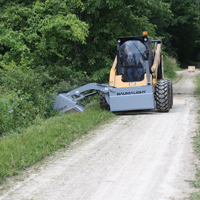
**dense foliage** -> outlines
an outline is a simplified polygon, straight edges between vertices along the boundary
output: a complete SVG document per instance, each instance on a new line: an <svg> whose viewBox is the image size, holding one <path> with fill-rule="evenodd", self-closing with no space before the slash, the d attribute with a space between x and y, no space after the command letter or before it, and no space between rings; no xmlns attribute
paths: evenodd
<svg viewBox="0 0 200 200"><path fill-rule="evenodd" d="M116 39L121 36L140 35L143 30L148 30L150 36L154 39L159 38L163 38L164 44L164 50L170 55L178 55L181 60L188 61L191 57L195 58L198 57L198 44L200 40L199 36L199 6L197 1L191 0L136 0L45 0L32 1L12 0L0 0L0 103L0 134L21 127L29 125L38 116L43 118L51 116L55 114L51 109L51 101L48 95L55 91L61 89L71 89L89 82L107 82L110 68L114 59L116 52Z"/></svg>
<svg viewBox="0 0 200 200"><path fill-rule="evenodd" d="M173 53L174 55L178 55L179 60L182 62L189 62L191 58L192 59L195 60L200 58L200 54L199 39L200 35L199 31L200 21L200 2L195 0L165 0L165 2L170 3L172 12L173 12L173 19L169 26L166 30L170 35L170 42L171 48L168 50L173 49Z"/></svg>

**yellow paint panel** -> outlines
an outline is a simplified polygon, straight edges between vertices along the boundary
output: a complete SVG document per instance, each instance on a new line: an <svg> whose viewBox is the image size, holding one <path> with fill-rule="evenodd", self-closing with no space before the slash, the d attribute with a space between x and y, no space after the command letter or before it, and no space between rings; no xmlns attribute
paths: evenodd
<svg viewBox="0 0 200 200"><path fill-rule="evenodd" d="M112 67L110 71L109 86L113 86L114 88L115 84L115 78L116 74L117 60L117 56L116 56Z"/></svg>

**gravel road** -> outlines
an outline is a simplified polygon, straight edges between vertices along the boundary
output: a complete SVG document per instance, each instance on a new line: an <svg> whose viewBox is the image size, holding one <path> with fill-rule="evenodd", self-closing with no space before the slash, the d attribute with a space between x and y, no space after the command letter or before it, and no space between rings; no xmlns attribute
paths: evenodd
<svg viewBox="0 0 200 200"><path fill-rule="evenodd" d="M171 199L175 200L184 199L194 190L186 180L193 180L195 176L195 166L198 162L192 146L192 137L196 135L197 125L197 99L194 94L194 84L195 76L200 72L190 73L186 71L176 72L183 76L182 79L173 86L174 92L174 105L169 113L159 113L154 110L137 112L129 112L123 113L114 121L101 127L97 130L92 131L85 137L73 143L71 147L65 151L59 152L45 160L42 164L38 164L28 171L23 181L14 181L10 188L1 193L0 200L25 200L29 199L36 200L160 200Z"/></svg>

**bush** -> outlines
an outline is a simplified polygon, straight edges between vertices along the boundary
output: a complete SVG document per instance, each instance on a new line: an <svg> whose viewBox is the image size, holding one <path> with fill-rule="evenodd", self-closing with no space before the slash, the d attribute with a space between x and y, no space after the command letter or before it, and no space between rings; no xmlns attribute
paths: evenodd
<svg viewBox="0 0 200 200"><path fill-rule="evenodd" d="M164 59L164 72L166 77L171 78L171 79L175 77L176 74L175 71L178 67L179 69L179 64L177 60L175 58L167 56L165 56Z"/></svg>
<svg viewBox="0 0 200 200"><path fill-rule="evenodd" d="M16 66L16 65L13 61L10 66L4 65L2 70L1 68L1 77L0 82L1 80L0 101L0 135L1 135L12 130L17 132L21 128L26 127L34 122L34 119L38 116L44 118L55 115L55 111L52 110L52 105L53 99L50 99L51 90L49 88L48 90L43 86L46 79L48 79L48 74L42 73L44 74L35 73L32 69L25 67L22 63L21 67Z"/></svg>
<svg viewBox="0 0 200 200"><path fill-rule="evenodd" d="M1 63L2 69L0 69L0 85L1 83L0 94L0 134L11 132L20 132L22 128L26 127L34 123L35 117L43 118L47 118L55 115L57 112L53 110L53 105L54 99L50 96L55 96L54 94L60 90L72 90L83 85L87 84L90 80L86 73L81 72L76 72L68 68L66 68L69 77L67 81L62 78L58 83L57 77L50 77L49 73L41 69L36 71L28 67L25 61L23 59L19 67L14 61L9 65ZM82 103L87 102L92 99L92 97L82 101Z"/></svg>
<svg viewBox="0 0 200 200"><path fill-rule="evenodd" d="M21 127L25 127L28 126L35 117L36 113L36 107L35 109L34 104L32 101L28 101L30 96L26 95L19 95L16 93L12 92L11 94L7 95L0 99L0 123L1 121L0 128L0 134L2 134L11 130L16 130Z"/></svg>

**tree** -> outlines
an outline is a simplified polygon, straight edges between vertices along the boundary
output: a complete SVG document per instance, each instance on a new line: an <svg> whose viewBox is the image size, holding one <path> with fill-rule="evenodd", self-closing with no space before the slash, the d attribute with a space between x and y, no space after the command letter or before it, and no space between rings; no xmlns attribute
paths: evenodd
<svg viewBox="0 0 200 200"><path fill-rule="evenodd" d="M84 44L88 33L88 25L84 22L78 19L76 15L72 13L75 8L81 6L81 1L56 0L52 1L48 0L46 1L39 1L28 4L7 1L1 8L0 23L1 30L0 28L0 59L3 59L3 62L7 64L13 60L18 64L20 64L21 59L25 59L28 67L34 68L36 70L42 70L40 69L48 70L51 75L60 77L65 75L67 63L71 61L74 55L74 51L77 43Z"/></svg>
<svg viewBox="0 0 200 200"><path fill-rule="evenodd" d="M194 51L196 41L199 37L200 33L199 32L199 21L200 5L199 1L191 0L168 0L164 1L171 4L171 9L173 13L173 18L174 18L167 31L171 36L171 44L175 49L178 55L179 60L182 62L189 62Z"/></svg>

